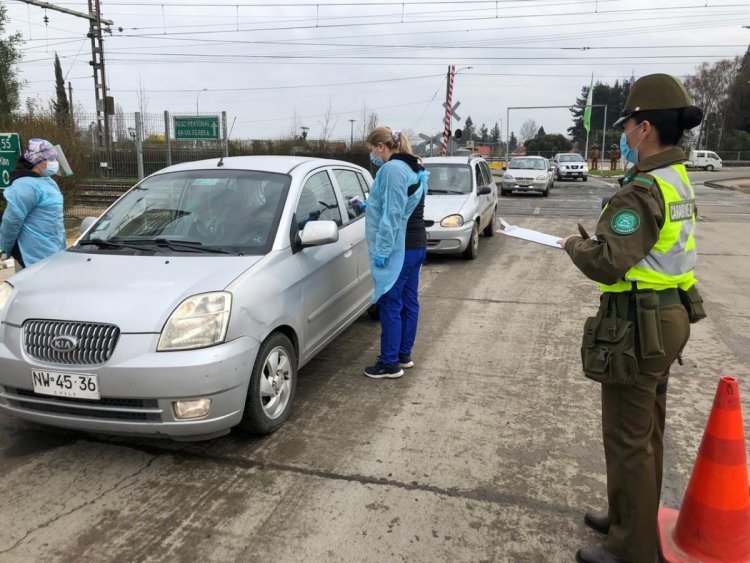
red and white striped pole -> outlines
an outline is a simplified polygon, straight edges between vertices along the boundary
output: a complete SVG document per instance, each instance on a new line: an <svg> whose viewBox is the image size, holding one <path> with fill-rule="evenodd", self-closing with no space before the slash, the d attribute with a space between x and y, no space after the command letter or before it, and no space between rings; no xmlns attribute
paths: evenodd
<svg viewBox="0 0 750 563"><path fill-rule="evenodd" d="M452 102L453 85L455 74L455 65L449 66L447 82L446 107L444 122L444 129L442 149L442 156L447 156L448 144L451 133L451 124Z"/></svg>

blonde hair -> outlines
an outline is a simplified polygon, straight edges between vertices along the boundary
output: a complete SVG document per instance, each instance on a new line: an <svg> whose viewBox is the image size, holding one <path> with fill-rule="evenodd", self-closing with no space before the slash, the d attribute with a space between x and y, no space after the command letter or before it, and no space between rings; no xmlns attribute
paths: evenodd
<svg viewBox="0 0 750 563"><path fill-rule="evenodd" d="M367 143L371 145L383 144L391 150L402 153L413 154L413 149L406 135L398 130L392 131L390 127L382 126L374 129L367 137Z"/></svg>

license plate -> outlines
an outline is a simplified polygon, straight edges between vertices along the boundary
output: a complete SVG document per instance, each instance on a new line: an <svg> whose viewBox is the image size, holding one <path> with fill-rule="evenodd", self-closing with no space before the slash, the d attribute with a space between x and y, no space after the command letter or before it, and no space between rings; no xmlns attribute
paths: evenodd
<svg viewBox="0 0 750 563"><path fill-rule="evenodd" d="M38 370L32 370L32 377L33 389L35 393L62 397L86 399L100 399L100 394L98 384L98 377L94 374L77 374L54 372Z"/></svg>

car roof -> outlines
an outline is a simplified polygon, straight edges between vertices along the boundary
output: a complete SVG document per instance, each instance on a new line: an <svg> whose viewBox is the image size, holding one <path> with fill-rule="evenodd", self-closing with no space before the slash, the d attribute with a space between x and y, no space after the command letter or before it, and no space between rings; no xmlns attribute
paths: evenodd
<svg viewBox="0 0 750 563"><path fill-rule="evenodd" d="M528 155L530 156L522 155L511 156L511 160L516 158L533 159L541 159L543 160L547 158L541 156L535 155Z"/></svg>
<svg viewBox="0 0 750 563"><path fill-rule="evenodd" d="M572 156L570 155L577 156L583 156L579 154L581 153L573 153L570 152L566 153L558 153L554 156Z"/></svg>
<svg viewBox="0 0 750 563"><path fill-rule="evenodd" d="M265 171L274 173L287 174L298 168L303 172L323 166L335 165L352 167L364 170L358 165L348 162L337 160L300 156L266 155L257 155L255 156L245 156L227 157L223 159L221 169L226 170L242 170ZM158 171L157 174L180 171L193 170L204 170L217 168L219 158L209 159L189 162L173 165Z"/></svg>
<svg viewBox="0 0 750 563"><path fill-rule="evenodd" d="M429 157L425 157L422 162L425 164L467 164L473 160L485 160L479 155L464 155L460 156L451 156Z"/></svg>

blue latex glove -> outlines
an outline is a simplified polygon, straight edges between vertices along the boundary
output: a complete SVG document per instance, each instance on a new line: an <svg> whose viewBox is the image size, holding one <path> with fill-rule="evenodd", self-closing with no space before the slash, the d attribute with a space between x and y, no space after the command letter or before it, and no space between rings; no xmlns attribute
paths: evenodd
<svg viewBox="0 0 750 563"><path fill-rule="evenodd" d="M358 196L354 196L349 201L349 205L361 211L365 210L367 206L367 199L364 200Z"/></svg>
<svg viewBox="0 0 750 563"><path fill-rule="evenodd" d="M375 255L377 256L373 256L373 262L375 266L381 268L385 267L387 259L387 257L379 256Z"/></svg>

